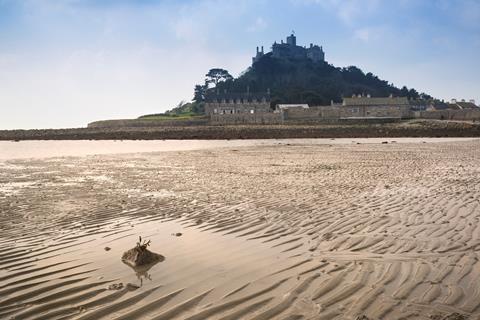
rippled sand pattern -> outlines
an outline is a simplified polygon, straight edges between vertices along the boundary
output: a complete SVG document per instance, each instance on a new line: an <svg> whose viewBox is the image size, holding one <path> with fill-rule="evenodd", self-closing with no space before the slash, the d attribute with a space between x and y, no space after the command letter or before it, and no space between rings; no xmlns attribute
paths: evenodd
<svg viewBox="0 0 480 320"><path fill-rule="evenodd" d="M480 320L480 141L442 143L319 145L284 145L130 155L117 155L0 162L0 319L289 319L354 319L362 314L374 319L428 319L432 316L458 312ZM151 250L167 258L147 271L137 272L120 261L121 254L134 245L139 235L152 241ZM115 290L108 286L120 282L136 284L140 288L125 287Z"/></svg>

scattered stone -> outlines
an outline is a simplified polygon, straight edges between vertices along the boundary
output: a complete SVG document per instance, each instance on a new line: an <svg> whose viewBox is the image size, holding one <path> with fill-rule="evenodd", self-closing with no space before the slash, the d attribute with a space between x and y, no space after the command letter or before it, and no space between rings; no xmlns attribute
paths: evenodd
<svg viewBox="0 0 480 320"><path fill-rule="evenodd" d="M142 239L143 238L139 237L139 241L135 247L125 252L122 257L122 261L132 267L139 267L151 265L155 264L166 259L161 255L157 254L150 251L146 248L150 245L150 241L144 241L142 244Z"/></svg>
<svg viewBox="0 0 480 320"><path fill-rule="evenodd" d="M124 286L122 282L118 283L116 283L112 284L107 287L108 290L119 290L123 289Z"/></svg>
<svg viewBox="0 0 480 320"><path fill-rule="evenodd" d="M105 251L109 251L112 249L109 247L105 247L104 249Z"/></svg>
<svg viewBox="0 0 480 320"><path fill-rule="evenodd" d="M199 225L203 223L203 220L201 219L197 219L195 223L197 224L195 225Z"/></svg>
<svg viewBox="0 0 480 320"><path fill-rule="evenodd" d="M453 313L445 316L439 315L433 315L429 317L433 320L467 320L468 318L469 317L458 313Z"/></svg>
<svg viewBox="0 0 480 320"><path fill-rule="evenodd" d="M382 144L388 144L388 141L382 141Z"/></svg>
<svg viewBox="0 0 480 320"><path fill-rule="evenodd" d="M172 234L177 237L183 236L182 235L182 233L179 232Z"/></svg>
<svg viewBox="0 0 480 320"><path fill-rule="evenodd" d="M329 232L326 233L322 235L322 239L328 241L333 237L333 234Z"/></svg>
<svg viewBox="0 0 480 320"><path fill-rule="evenodd" d="M134 291L140 288L141 287L135 284L129 283L127 283L127 285L125 287L127 291Z"/></svg>
<svg viewBox="0 0 480 320"><path fill-rule="evenodd" d="M120 290L124 289L128 291L132 291L136 290L140 288L141 287L135 284L129 283L128 282L125 286L121 281L120 283L116 283L112 284L107 287L108 290Z"/></svg>

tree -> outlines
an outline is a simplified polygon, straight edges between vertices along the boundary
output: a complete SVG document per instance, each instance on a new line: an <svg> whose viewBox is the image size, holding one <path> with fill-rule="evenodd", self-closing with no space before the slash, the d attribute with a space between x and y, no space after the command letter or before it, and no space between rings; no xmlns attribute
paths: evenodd
<svg viewBox="0 0 480 320"><path fill-rule="evenodd" d="M205 95L207 87L205 86L200 85L196 85L194 89L194 96L193 100L196 102L200 102L204 101L205 97Z"/></svg>
<svg viewBox="0 0 480 320"><path fill-rule="evenodd" d="M403 86L400 90L400 96L403 97L408 97L409 93L409 91L407 87L405 86Z"/></svg>
<svg viewBox="0 0 480 320"><path fill-rule="evenodd" d="M416 90L412 88L412 89L409 90L408 97L411 99L417 99L419 98L419 94Z"/></svg>
<svg viewBox="0 0 480 320"><path fill-rule="evenodd" d="M217 86L219 82L233 80L233 78L226 69L215 68L214 69L210 69L208 73L204 76L206 77L205 81L205 85L208 87L209 84L214 84L215 88Z"/></svg>

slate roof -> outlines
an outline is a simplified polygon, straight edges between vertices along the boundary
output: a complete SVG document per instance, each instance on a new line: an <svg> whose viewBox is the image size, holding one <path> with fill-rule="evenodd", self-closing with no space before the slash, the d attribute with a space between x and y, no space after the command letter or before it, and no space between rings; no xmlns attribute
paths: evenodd
<svg viewBox="0 0 480 320"><path fill-rule="evenodd" d="M461 109L475 109L479 108L478 106L471 102L456 102L455 105L456 105Z"/></svg>

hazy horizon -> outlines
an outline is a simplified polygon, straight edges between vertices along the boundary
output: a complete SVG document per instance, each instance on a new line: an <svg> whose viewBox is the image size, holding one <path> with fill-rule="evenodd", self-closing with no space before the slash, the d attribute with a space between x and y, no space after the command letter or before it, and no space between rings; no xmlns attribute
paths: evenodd
<svg viewBox="0 0 480 320"><path fill-rule="evenodd" d="M299 45L317 44L324 47L327 62L339 67L354 65L400 87L404 85L446 101L452 98L480 101L479 60L477 56L480 48L480 0L447 1L443 0L402 0L395 3L384 0L358 0L212 1L107 0L103 1L83 0L0 0L0 129L82 127L93 121L104 119L133 118L145 114L163 112L193 97L193 85L203 83L204 76L210 68L221 67L236 76L249 67L257 45L268 51L272 43L284 39L294 29Z"/></svg>

